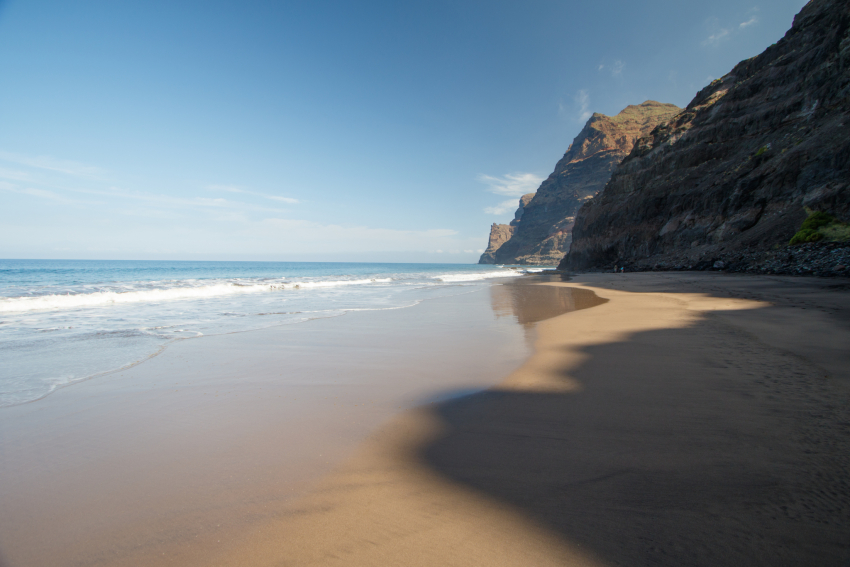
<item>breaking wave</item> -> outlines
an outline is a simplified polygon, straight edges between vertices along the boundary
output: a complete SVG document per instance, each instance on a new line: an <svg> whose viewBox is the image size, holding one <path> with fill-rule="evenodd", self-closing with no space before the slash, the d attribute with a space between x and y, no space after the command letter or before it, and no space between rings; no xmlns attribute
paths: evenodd
<svg viewBox="0 0 850 567"><path fill-rule="evenodd" d="M435 279L448 283L476 281L494 278L523 276L524 272L519 270L510 269L504 270L488 272L469 273L447 274L432 276Z"/></svg>
<svg viewBox="0 0 850 567"><path fill-rule="evenodd" d="M37 310L60 310L101 306L113 304L146 303L155 303L167 301L210 298L242 294L252 294L275 291L375 284L392 282L390 278L373 279L285 282L269 283L242 283L222 282L206 285L186 286L188 285L139 290L115 291L99 291L87 293L51 294L46 295L4 298L0 299L0 313L22 312Z"/></svg>

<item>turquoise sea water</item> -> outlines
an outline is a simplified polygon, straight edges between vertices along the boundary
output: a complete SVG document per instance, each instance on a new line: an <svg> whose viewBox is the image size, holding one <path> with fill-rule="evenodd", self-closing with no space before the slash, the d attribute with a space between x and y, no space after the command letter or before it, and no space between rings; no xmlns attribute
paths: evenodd
<svg viewBox="0 0 850 567"><path fill-rule="evenodd" d="M138 363L160 351L171 341L211 334L230 333L284 324L296 324L313 319L339 316L353 310L402 309L434 297L467 292L490 284L497 278L518 276L524 272L506 267L477 265L330 263L37 260L0 260L0 407L38 400L56 388Z"/></svg>

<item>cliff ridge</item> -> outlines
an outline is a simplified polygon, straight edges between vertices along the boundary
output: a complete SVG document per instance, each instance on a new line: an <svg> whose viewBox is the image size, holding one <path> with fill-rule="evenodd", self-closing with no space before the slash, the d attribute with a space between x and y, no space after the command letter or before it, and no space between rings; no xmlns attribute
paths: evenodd
<svg viewBox="0 0 850 567"><path fill-rule="evenodd" d="M580 206L603 188L622 159L628 155L637 139L648 134L659 124L669 119L681 110L677 106L651 101L638 105L630 105L614 117L594 113L550 174L530 200L522 206L521 220L515 224L508 239L490 252L490 246L479 263L550 265L557 264L568 250L572 239L571 235L576 213ZM494 232L491 228L491 245Z"/></svg>
<svg viewBox="0 0 850 567"><path fill-rule="evenodd" d="M806 209L827 212L847 222L850 203L850 5L846 1L812 0L801 10L785 37L756 57L740 62L731 72L702 89L684 111L636 142L630 154L623 160L600 195L582 206L576 217L570 254L558 265L562 270L607 269L616 265L639 269L674 267L688 269L708 265L736 265L786 246L806 216Z"/></svg>

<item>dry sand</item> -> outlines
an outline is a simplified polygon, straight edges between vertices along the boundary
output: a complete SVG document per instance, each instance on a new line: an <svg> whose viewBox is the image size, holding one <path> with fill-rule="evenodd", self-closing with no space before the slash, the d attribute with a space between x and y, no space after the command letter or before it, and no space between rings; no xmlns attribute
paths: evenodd
<svg viewBox="0 0 850 567"><path fill-rule="evenodd" d="M398 348L383 350L385 379L366 391L338 388L354 398L309 423L351 424L352 432L306 436L332 450L333 460L299 466L279 455L259 459L257 452L294 442L274 418L275 400L258 390L269 382L231 388L231 404L207 405L192 394L163 409L164 393L139 388L138 381L101 382L66 390L81 398L70 404L53 394L53 411L21 410L31 421L0 411L0 446L3 458L23 456L27 466L4 463L0 473L26 487L26 466L43 480L101 470L127 472L144 460L167 466L157 485L158 467L144 467L131 482L113 483L98 502L67 496L73 485L56 488L48 499L32 497L32 514L18 491L0 488L5 517L0 520L0 542L8 565L488 565L850 565L850 285L847 281L680 273L579 276L571 281L493 287L489 306L497 324L516 319L535 350L513 373L509 368L522 352L507 327L492 335L493 319L446 333L436 321L475 314L461 303L444 303L429 324L408 318L432 312L409 310L381 336ZM59 453L21 447L39 436L22 433L42 416L56 416L56 405L69 408L64 419L82 431L65 435L81 458ZM75 535L61 516L52 525L76 547L27 552L50 531L31 532L64 507L78 509L84 528ZM131 415L136 421L109 418L127 429L94 437L95 451L81 441L88 432L73 411L101 419L110 414L90 400ZM457 352L491 354L477 363L494 379L511 372L500 384L479 393L420 404L438 392L487 385ZM153 501L137 519L119 515L121 528L94 523L91 511L139 506L147 494ZM189 491L192 475L178 474L182 465L196 474L206 466L220 467L182 504L172 484ZM304 469L329 472L307 491L280 488L280 483L298 483ZM147 367L148 376L163 376L171 365L192 357L176 351ZM237 352L252 345L222 339L219 345L244 370L253 368ZM335 366L352 371L376 357L359 357L355 344ZM178 458L185 446L164 436L177 425L178 439L195 439L203 448ZM173 422L145 434L140 421L146 412ZM419 389L414 384L438 376L442 387ZM231 472L246 476L230 486L220 480ZM218 358L205 367L206 378L216 375ZM316 458L295 446L295 461ZM281 335L261 334L270 350ZM126 409L134 394L141 399L142 409ZM398 405L421 405L390 418ZM134 434L140 434L139 448L125 447ZM461 361L467 378L450 375ZM475 343L486 332L497 344ZM371 318L377 337L384 318ZM444 332L415 335L421 327ZM354 399L371 409L353 410ZM279 406L295 412L298 403ZM236 404L237 393L250 400ZM98 492L85 486L83 496Z"/></svg>
<svg viewBox="0 0 850 567"><path fill-rule="evenodd" d="M609 303L539 322L535 353L500 385L485 392L418 409L397 417L362 445L356 455L323 480L313 492L260 529L230 555L216 558L219 565L672 565L849 565L850 557L850 286L846 281L697 274L597 274L554 285L589 288Z"/></svg>

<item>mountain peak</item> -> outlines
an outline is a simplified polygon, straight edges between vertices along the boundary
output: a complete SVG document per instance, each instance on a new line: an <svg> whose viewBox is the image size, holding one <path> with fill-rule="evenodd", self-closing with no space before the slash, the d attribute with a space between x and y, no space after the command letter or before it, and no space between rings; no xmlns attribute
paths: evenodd
<svg viewBox="0 0 850 567"><path fill-rule="evenodd" d="M569 248L574 217L578 208L604 187L613 170L630 151L638 138L648 134L660 123L676 116L682 110L673 105L649 100L641 104L629 106L613 117L598 113L592 115L556 166L554 172L541 185L536 194L524 195L515 220L509 225L498 225L491 232L490 244L480 263L556 264Z"/></svg>

